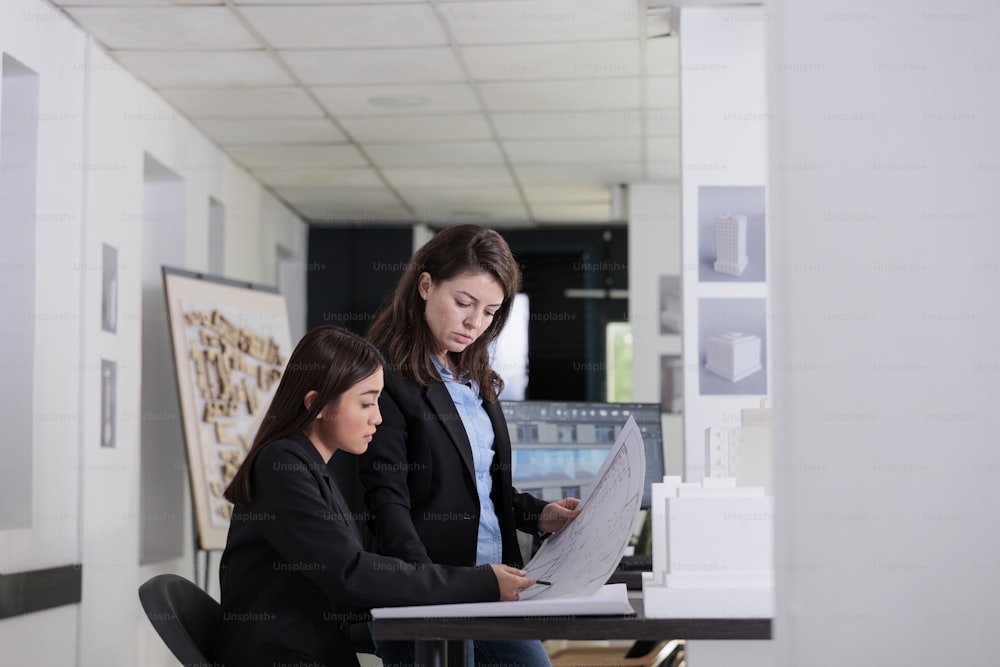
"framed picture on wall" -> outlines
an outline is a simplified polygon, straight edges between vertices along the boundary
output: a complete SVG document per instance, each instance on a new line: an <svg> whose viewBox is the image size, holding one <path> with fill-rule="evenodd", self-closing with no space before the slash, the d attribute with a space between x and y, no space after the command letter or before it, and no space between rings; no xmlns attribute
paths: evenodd
<svg viewBox="0 0 1000 667"><path fill-rule="evenodd" d="M698 190L698 231L699 277L700 281L723 282L763 282L766 278L765 211L765 186L700 186Z"/></svg>
<svg viewBox="0 0 1000 667"><path fill-rule="evenodd" d="M704 298L699 300L699 394L704 395L767 395L767 351L766 300L762 298Z"/></svg>
<svg viewBox="0 0 1000 667"><path fill-rule="evenodd" d="M117 332L118 288L118 249L108 244L102 244L102 281L101 322L102 330L113 333Z"/></svg>
<svg viewBox="0 0 1000 667"><path fill-rule="evenodd" d="M201 550L224 549L232 508L223 494L250 447L260 422L281 377L292 348L285 299L275 289L164 267L163 275L168 317L193 501Z"/></svg>

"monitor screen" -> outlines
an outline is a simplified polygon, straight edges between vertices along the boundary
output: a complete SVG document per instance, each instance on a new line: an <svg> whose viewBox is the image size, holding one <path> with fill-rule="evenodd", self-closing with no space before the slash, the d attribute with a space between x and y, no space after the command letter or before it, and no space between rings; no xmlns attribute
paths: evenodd
<svg viewBox="0 0 1000 667"><path fill-rule="evenodd" d="M629 416L633 416L644 440L646 480L641 508L650 508L651 482L661 482L664 474L660 404L532 401L501 401L508 427L512 446L513 484L519 491L529 493L543 500L554 501L567 496L580 497L600 468L609 450Z"/></svg>

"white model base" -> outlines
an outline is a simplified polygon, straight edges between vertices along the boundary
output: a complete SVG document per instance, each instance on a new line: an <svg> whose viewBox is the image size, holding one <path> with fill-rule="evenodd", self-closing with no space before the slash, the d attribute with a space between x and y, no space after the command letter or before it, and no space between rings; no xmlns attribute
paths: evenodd
<svg viewBox="0 0 1000 667"><path fill-rule="evenodd" d="M649 618L772 618L774 614L774 587L704 588L675 588L654 585L644 582L643 595L644 615Z"/></svg>
<svg viewBox="0 0 1000 667"><path fill-rule="evenodd" d="M748 257L744 256L736 262L729 262L718 260L714 262L713 267L716 272L736 276L741 276L745 270L748 264Z"/></svg>

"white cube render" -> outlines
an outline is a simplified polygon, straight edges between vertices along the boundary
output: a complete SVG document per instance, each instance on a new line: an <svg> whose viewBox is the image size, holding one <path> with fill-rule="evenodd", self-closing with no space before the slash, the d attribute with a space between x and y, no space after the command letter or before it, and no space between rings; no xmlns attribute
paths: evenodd
<svg viewBox="0 0 1000 667"><path fill-rule="evenodd" d="M711 372L733 382L737 382L761 370L761 339L756 335L737 332L728 332L720 335L711 337L706 340L706 369Z"/></svg>

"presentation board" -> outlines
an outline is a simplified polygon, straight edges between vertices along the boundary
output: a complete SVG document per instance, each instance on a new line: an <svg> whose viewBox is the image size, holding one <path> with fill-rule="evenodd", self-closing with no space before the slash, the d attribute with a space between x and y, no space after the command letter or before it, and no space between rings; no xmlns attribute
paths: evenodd
<svg viewBox="0 0 1000 667"><path fill-rule="evenodd" d="M232 505L222 496L250 447L260 422L281 377L292 348L285 299L276 289L171 268L163 266L163 278L194 510L200 549L221 550L225 545Z"/></svg>

